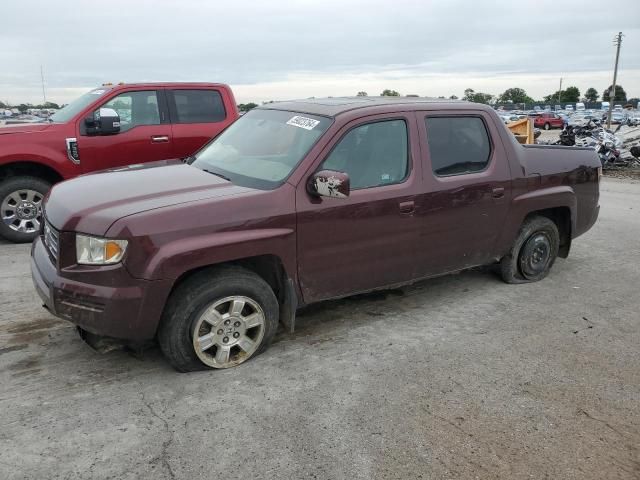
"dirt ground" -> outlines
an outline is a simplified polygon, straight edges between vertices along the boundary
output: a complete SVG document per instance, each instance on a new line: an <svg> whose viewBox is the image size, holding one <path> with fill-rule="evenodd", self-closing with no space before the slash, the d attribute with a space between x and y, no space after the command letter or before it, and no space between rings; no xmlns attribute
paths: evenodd
<svg viewBox="0 0 640 480"><path fill-rule="evenodd" d="M280 333L271 349L244 365L227 371L177 374L154 349L139 358L120 351L99 355L83 344L70 324L55 319L41 308L30 281L27 246L3 244L0 249L0 479L172 478L353 479L491 479L639 479L640 471L640 181L605 180L602 187L601 216L594 229L575 241L569 259L559 260L547 280L531 285L506 285L487 271L473 271L428 281L400 290L321 304L300 315L296 334Z"/></svg>

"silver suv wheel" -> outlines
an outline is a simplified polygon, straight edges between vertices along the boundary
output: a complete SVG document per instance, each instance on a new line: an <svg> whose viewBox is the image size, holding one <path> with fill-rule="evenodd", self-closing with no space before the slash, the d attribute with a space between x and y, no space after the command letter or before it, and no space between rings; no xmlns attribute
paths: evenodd
<svg viewBox="0 0 640 480"><path fill-rule="evenodd" d="M206 308L202 314L196 320L193 327L193 347L196 355L205 365L215 368L228 368L242 363L250 358L261 345L265 331L265 315L261 307L251 298L244 296L229 296L216 301Z"/></svg>

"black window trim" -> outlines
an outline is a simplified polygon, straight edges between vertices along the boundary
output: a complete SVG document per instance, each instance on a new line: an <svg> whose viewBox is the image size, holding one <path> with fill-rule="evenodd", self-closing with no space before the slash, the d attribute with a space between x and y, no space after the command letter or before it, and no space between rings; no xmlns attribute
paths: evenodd
<svg viewBox="0 0 640 480"><path fill-rule="evenodd" d="M209 124L216 124L224 122L228 120L229 116L224 100L225 98L222 90L217 88L202 88L193 87L189 88L166 88L165 90L167 101L170 123L177 125ZM222 102L222 108L224 112L224 118L220 120L213 122L179 122L178 119L177 107L175 102L174 91L213 91L218 93Z"/></svg>
<svg viewBox="0 0 640 480"><path fill-rule="evenodd" d="M321 171L324 163L331 155L336 148L344 139L349 133L357 128L367 125L389 121L402 120L405 124L407 139L407 170L404 177L400 180L396 182L365 187L357 188L352 188L351 191L359 191L396 185L400 185L407 182L413 170L413 161L411 151L410 131L409 118L404 116L365 120L364 122L349 127L332 146L330 151L323 157L314 173Z"/></svg>
<svg viewBox="0 0 640 480"><path fill-rule="evenodd" d="M465 175L481 174L487 171L493 163L493 159L495 151L495 146L488 125L484 116L479 114L454 114L448 113L446 114L428 114L424 116L423 124L425 129L426 137L426 150L430 163L428 171L432 173L435 178L447 178ZM489 141L490 149L486 165L482 170L470 171L446 175L438 175L433 169L430 149L428 144L429 138L429 134L426 122L426 118L479 118L482 122L485 129L485 132Z"/></svg>

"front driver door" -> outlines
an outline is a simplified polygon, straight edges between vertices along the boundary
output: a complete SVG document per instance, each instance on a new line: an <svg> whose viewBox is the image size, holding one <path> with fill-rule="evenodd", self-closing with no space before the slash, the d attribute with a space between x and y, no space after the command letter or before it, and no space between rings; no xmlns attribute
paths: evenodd
<svg viewBox="0 0 640 480"><path fill-rule="evenodd" d="M84 133L81 125L79 126L78 147L80 159L83 171L87 172L158 160L171 159L171 126L166 112L162 90L142 90L124 92L112 98L100 107L112 108L118 112L121 124L120 132L116 134L103 136L99 135L89 136Z"/></svg>
<svg viewBox="0 0 640 480"><path fill-rule="evenodd" d="M359 119L346 125L327 146L305 178L298 186L296 194L298 249L298 273L304 301L308 303L329 298L343 296L411 280L416 275L414 258L420 228L413 214L414 200L421 188L420 164L417 143L417 132L413 116L402 114L392 114ZM352 192L348 198L313 197L306 191L306 181L316 171L323 169L337 170L349 174Z"/></svg>

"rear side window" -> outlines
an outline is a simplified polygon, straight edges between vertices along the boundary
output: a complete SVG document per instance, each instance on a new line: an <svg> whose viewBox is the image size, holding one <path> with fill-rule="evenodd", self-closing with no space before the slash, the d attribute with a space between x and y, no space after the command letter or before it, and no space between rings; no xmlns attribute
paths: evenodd
<svg viewBox="0 0 640 480"><path fill-rule="evenodd" d="M459 175L483 171L488 166L491 150L491 145L484 122L479 117L426 117L425 121L427 133L427 139L433 173L437 176Z"/></svg>
<svg viewBox="0 0 640 480"><path fill-rule="evenodd" d="M173 117L175 123L207 123L223 121L226 117L226 114L221 94L215 90L173 90L174 107Z"/></svg>

